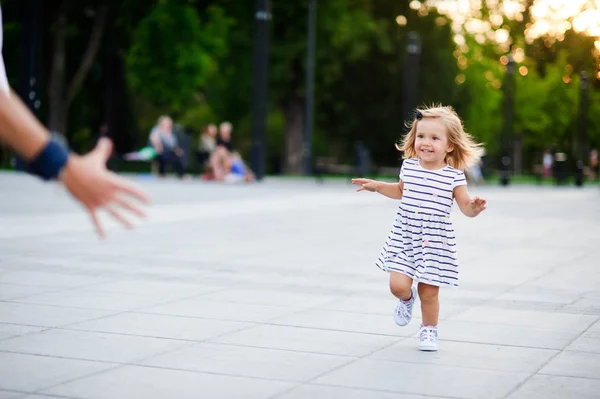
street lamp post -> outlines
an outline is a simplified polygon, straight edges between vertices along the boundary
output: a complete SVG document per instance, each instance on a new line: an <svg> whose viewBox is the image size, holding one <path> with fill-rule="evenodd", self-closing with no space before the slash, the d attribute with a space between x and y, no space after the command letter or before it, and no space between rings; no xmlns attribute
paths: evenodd
<svg viewBox="0 0 600 399"><path fill-rule="evenodd" d="M417 106L419 99L419 76L421 48L421 40L420 36L417 32L411 31L408 34L404 64L403 89L403 96L402 100L403 106L402 112L403 122L403 127L412 118L412 114ZM402 156L399 160L399 167L401 167L403 162Z"/></svg>
<svg viewBox="0 0 600 399"><path fill-rule="evenodd" d="M19 87L20 96L31 112L37 116L41 103L37 91L38 59L39 21L42 10L40 0L28 0L23 17L23 26L21 62L21 70L22 72ZM24 160L15 154L15 169L21 171L28 170Z"/></svg>
<svg viewBox="0 0 600 399"><path fill-rule="evenodd" d="M41 11L40 8L40 0L29 0L24 17L24 33L22 37L23 41L22 63L23 67L20 85L21 96L32 113L36 114L41 104L37 91L37 77L38 46L39 20Z"/></svg>
<svg viewBox="0 0 600 399"><path fill-rule="evenodd" d="M252 102L251 131L251 166L258 180L264 178L265 168L266 130L267 107L268 77L269 37L269 21L271 17L269 10L269 0L256 0L254 50L253 59Z"/></svg>
<svg viewBox="0 0 600 399"><path fill-rule="evenodd" d="M418 104L419 98L419 66L421 51L421 38L417 32L412 31L408 33L408 40L406 48L406 55L404 68L403 91L403 113L404 121L408 121L411 117L412 113Z"/></svg>
<svg viewBox="0 0 600 399"><path fill-rule="evenodd" d="M311 175L312 171L312 136L313 126L314 104L314 74L315 62L316 40L316 12L317 0L308 0L308 39L306 69L306 90L305 117L303 155L305 176Z"/></svg>
<svg viewBox="0 0 600 399"><path fill-rule="evenodd" d="M514 102L516 85L515 82L515 62L511 54L509 54L503 86L504 97L503 114L503 122L501 134L501 150L502 154L501 159L501 165L500 181L501 185L506 186L509 184L511 159L510 154L510 141L512 137L512 133L514 121Z"/></svg>

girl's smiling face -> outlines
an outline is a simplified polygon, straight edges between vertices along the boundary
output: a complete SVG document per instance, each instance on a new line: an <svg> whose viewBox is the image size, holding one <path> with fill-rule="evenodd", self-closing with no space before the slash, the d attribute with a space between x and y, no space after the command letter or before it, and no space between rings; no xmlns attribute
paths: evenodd
<svg viewBox="0 0 600 399"><path fill-rule="evenodd" d="M447 154L453 150L453 146L448 142L447 128L440 118L424 118L417 123L414 147L415 152L421 160L423 164L435 168L442 168L445 164L445 158Z"/></svg>

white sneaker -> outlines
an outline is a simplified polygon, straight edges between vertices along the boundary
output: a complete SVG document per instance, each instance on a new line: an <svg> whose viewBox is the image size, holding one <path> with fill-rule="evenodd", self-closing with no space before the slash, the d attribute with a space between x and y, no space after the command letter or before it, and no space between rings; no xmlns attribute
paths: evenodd
<svg viewBox="0 0 600 399"><path fill-rule="evenodd" d="M411 290L412 295L410 301L403 301L399 299L394 312L394 320L397 325L401 326L405 326L411 321L412 317L412 313L413 307L417 293L416 287L412 285Z"/></svg>
<svg viewBox="0 0 600 399"><path fill-rule="evenodd" d="M418 349L422 351L438 351L438 330L437 326L425 326L421 325L420 332L419 330L418 337L420 341Z"/></svg>

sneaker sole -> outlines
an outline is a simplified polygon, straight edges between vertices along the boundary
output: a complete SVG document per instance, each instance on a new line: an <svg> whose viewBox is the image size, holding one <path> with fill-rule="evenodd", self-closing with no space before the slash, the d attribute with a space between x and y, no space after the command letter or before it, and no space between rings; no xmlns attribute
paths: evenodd
<svg viewBox="0 0 600 399"><path fill-rule="evenodd" d="M420 346L417 348L421 351L432 352L438 351L438 347L428 346Z"/></svg>

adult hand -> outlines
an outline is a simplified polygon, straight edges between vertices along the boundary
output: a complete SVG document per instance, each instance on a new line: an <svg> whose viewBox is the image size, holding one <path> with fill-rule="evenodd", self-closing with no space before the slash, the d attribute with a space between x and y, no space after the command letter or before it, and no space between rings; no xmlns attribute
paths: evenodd
<svg viewBox="0 0 600 399"><path fill-rule="evenodd" d="M106 167L106 163L112 151L112 142L106 138L101 138L94 150L87 154L82 156L74 154L70 155L69 159L61 175L60 179L72 196L82 203L89 213L99 236L105 238L105 233L98 220L97 213L98 208L105 208L110 214L127 228L133 228L132 223L126 219L122 215L114 206L115 204L141 217L145 216L144 212L136 205L123 198L124 193L144 203L149 203L149 198L144 192L129 182L110 171Z"/></svg>

